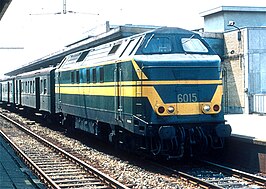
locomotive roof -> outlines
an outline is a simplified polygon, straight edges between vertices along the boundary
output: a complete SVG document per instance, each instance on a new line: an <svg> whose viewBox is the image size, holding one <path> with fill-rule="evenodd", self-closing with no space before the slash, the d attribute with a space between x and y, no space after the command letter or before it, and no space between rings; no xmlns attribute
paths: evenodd
<svg viewBox="0 0 266 189"><path fill-rule="evenodd" d="M170 33L175 34L195 34L197 33L188 30L176 27L163 27L156 29L152 31L149 32L159 33L163 33L172 34Z"/></svg>
<svg viewBox="0 0 266 189"><path fill-rule="evenodd" d="M13 76L23 73L28 72L35 70L39 70L42 66L43 68L51 66L55 66L62 61L64 57L70 54L87 49L93 47L113 41L145 32L148 33L152 32L159 33L165 33L188 34L196 34L188 30L183 29L175 27L151 27L136 26L126 25L124 26L120 26L113 29L106 33L101 34L97 36L89 38L85 40L81 40L80 42L73 45L65 49L59 51L52 54L36 60L30 63L10 72L4 75Z"/></svg>
<svg viewBox="0 0 266 189"><path fill-rule="evenodd" d="M200 34L191 31L175 27L162 27L152 30L138 34L114 41L107 43L102 44L98 46L90 48L67 55L64 61L60 62L62 63L58 65L58 68L63 70L70 69L78 67L85 67L89 65L99 65L104 63L102 62L111 62L118 59L129 58L129 56L133 56L136 52L138 48L134 48L140 43L138 43L141 39L145 39L142 37L146 35L151 35L151 36L159 34L159 35L164 34L167 36L171 35L176 36L184 37L188 37L193 38L191 37L198 36L195 38L200 38ZM185 51L181 49L176 49L171 52L176 53L178 52L185 53ZM206 48L207 51L201 53L211 53L212 51L207 46ZM101 56L98 55L101 54ZM144 53L146 52L141 52Z"/></svg>

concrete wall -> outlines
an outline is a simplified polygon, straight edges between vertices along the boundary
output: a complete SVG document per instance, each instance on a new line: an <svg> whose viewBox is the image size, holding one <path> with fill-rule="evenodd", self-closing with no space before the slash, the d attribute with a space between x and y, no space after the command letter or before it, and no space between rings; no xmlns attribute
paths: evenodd
<svg viewBox="0 0 266 189"><path fill-rule="evenodd" d="M225 12L224 15L225 26L224 31L235 29L230 26L227 26L229 22L229 21L233 21L236 23L235 25L240 28L247 27L255 27L266 26L266 21L265 23L266 17L266 13L264 12Z"/></svg>
<svg viewBox="0 0 266 189"><path fill-rule="evenodd" d="M221 11L220 13L215 14L207 16L208 17L204 17L204 31L207 32L222 32L226 31L224 29L225 26L224 25L225 22L224 19L224 15Z"/></svg>
<svg viewBox="0 0 266 189"><path fill-rule="evenodd" d="M243 57L244 51L243 47L244 45L243 38L244 34L242 33L241 37L242 37L241 41L238 41L237 34L238 30L237 31L224 33L225 47L224 45L225 53L224 60L222 63L223 74L224 86L224 108L226 113L243 113L245 105L244 86L244 74L245 70L244 55Z"/></svg>
<svg viewBox="0 0 266 189"><path fill-rule="evenodd" d="M266 7L254 7L234 6L222 6L200 13L204 18L204 31L209 32L222 32L232 30L235 28L228 26L229 21L234 21L236 26L240 28L251 27L257 27L266 26Z"/></svg>

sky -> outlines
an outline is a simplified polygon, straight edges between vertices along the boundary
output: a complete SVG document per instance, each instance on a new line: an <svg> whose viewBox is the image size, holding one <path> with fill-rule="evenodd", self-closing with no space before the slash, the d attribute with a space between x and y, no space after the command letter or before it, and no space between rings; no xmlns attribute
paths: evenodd
<svg viewBox="0 0 266 189"><path fill-rule="evenodd" d="M258 0L247 1L239 0L186 0L182 1L178 0L165 0L161 1L147 0L136 0L132 1L120 0L99 0L95 1L83 0L66 0L66 10L75 12L77 13L57 14L54 13L63 12L63 0L13 0L0 23L0 79L6 73L31 62L35 60L64 48L64 46L83 38L88 35L93 35L96 27L103 25L107 20L112 25L121 25L125 24L144 25L171 26L179 27L191 30L201 28L204 26L202 17L198 13L221 6L257 6L266 7L266 1ZM16 47L19 49L4 49L2 48Z"/></svg>

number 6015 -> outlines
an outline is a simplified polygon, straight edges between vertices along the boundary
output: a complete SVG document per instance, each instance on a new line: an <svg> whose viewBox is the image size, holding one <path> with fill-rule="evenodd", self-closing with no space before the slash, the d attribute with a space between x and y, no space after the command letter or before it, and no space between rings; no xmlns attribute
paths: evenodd
<svg viewBox="0 0 266 189"><path fill-rule="evenodd" d="M199 101L198 100L197 94L195 93L187 93L183 94L178 94L177 97L177 101L180 103L195 102Z"/></svg>

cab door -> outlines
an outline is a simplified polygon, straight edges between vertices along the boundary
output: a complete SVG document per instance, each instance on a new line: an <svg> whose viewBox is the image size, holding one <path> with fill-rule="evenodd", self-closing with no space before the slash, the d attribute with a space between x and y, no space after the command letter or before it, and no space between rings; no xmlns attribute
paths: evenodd
<svg viewBox="0 0 266 189"><path fill-rule="evenodd" d="M123 108L122 85L122 73L121 64L119 63L115 65L114 74L114 89L115 87L114 102L115 119L118 123L122 123L123 121Z"/></svg>
<svg viewBox="0 0 266 189"><path fill-rule="evenodd" d="M55 85L55 105L56 103L55 109L56 113L61 112L62 112L62 96L60 88L61 86L60 87L61 81L61 74L62 74L61 72L57 72L56 74L55 72L55 80L56 78Z"/></svg>

